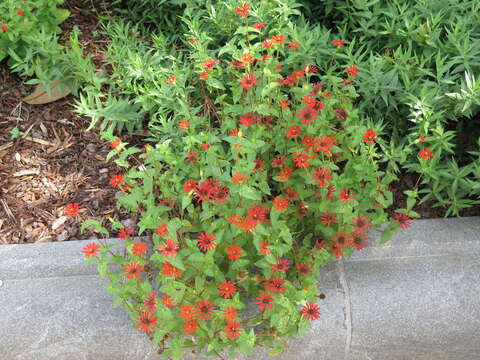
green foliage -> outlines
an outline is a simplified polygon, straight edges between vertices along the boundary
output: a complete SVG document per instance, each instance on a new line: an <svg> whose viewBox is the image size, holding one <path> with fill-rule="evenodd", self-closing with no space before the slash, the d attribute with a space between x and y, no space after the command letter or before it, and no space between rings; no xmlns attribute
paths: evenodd
<svg viewBox="0 0 480 360"><path fill-rule="evenodd" d="M31 48L33 44L30 43L30 36L41 31L45 39L61 30L58 25L64 21L70 14L67 10L56 8L65 1L63 0L23 0L20 2L13 0L3 0L0 4L0 27L4 27L0 32L0 61L4 59L8 56L10 51L13 51L21 57L25 56Z"/></svg>
<svg viewBox="0 0 480 360"><path fill-rule="evenodd" d="M385 155L389 168L396 171L401 168L422 174L424 200L435 199L437 206L448 207L447 215L458 215L461 209L477 203L478 191L470 185L479 180L472 171L478 164L478 157L472 155L470 151L475 150L480 136L478 129L480 97L478 77L480 73L480 3L476 1L442 0L403 1L329 0L317 1L303 0L304 13L312 23L327 25L337 39L346 40L346 48L335 48L330 42L327 47L320 50L317 62L325 73L346 61L357 64L361 70L356 83L359 96L356 104L361 112L385 128L386 132L392 135L390 147L397 154ZM468 174L464 182L452 184L447 171L452 171L452 160L463 168L462 174ZM433 149L436 155L431 167L422 167L418 153L422 148ZM426 142L418 143L419 136L426 136ZM330 62L321 61L330 58Z"/></svg>
<svg viewBox="0 0 480 360"><path fill-rule="evenodd" d="M148 243L132 239L134 229L120 229L127 252L101 250L90 255L98 259L99 271L112 282L107 288L129 313L139 329L145 331L160 348L164 358L183 359L186 347L211 355L227 352L232 358L239 352L249 355L255 346L269 347L272 355L281 353L285 347L283 338L304 332L309 321L318 317L316 305L318 286L315 275L321 267L337 257L346 256L365 247L367 230L389 221L384 209L393 202L387 185L396 178L390 170L380 170L378 163L384 143L377 135L383 129L363 117L354 104L358 95L354 87L348 84L356 75L349 62L325 74L316 72L312 64L316 57L314 48L329 35L319 27L307 33L292 25L287 16L295 16L297 4L289 9L287 1L260 2L246 18L235 13L237 2L227 1L216 9L223 14L214 25L207 13L185 10L183 18L190 31L181 39L185 46L175 50L167 39L157 34L142 40L140 26L117 24L106 30L116 34L107 56L114 70L107 89L82 96L77 105L79 112L90 114L94 122L102 120L103 136L112 142L113 151L108 155L127 171L110 182L124 192L117 204L138 217L135 234L146 235ZM129 146L113 134L119 123L112 114L129 117L127 123L141 123L132 116L135 112L146 117L151 144L141 149ZM417 194L411 192L407 208L398 211L409 217L417 216L412 210ZM385 240L400 228L398 221L391 221ZM89 222L98 232L105 232L100 222ZM112 272L109 263L120 265L121 269ZM258 22L267 24L262 30L252 26ZM236 315L224 314L229 307L235 309ZM232 289L221 291L227 280ZM210 32L211 26L218 26L218 32ZM249 306L255 298L257 307ZM347 66L350 74L343 78Z"/></svg>

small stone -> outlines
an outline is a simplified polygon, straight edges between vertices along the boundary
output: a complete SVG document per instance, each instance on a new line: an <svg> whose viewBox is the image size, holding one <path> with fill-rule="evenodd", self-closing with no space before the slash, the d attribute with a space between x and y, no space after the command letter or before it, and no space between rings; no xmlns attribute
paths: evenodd
<svg viewBox="0 0 480 360"><path fill-rule="evenodd" d="M92 153L96 152L96 146L93 144L91 143L87 145L86 148L88 152Z"/></svg>

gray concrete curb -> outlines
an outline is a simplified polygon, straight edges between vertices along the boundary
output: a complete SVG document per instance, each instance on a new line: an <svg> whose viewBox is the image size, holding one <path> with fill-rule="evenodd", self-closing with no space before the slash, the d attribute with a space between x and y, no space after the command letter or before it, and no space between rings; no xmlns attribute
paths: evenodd
<svg viewBox="0 0 480 360"><path fill-rule="evenodd" d="M320 276L320 289L327 297L319 302L322 316L305 335L289 341L289 348L277 359L334 360L413 360L428 359L451 360L480 360L480 217L469 218L414 221L413 227L396 235L391 242L383 246L375 245L379 238L375 232L371 234L373 244L363 251L355 253L351 259L337 261L324 269ZM80 252L88 241L73 241L62 243L46 243L26 245L5 245L0 247L0 360L114 360L118 359L139 360L155 360L159 358L144 335L131 327L131 321L121 308L113 308L110 296L103 289L105 281L99 278L94 266L84 267ZM268 359L266 352L260 350L248 359Z"/></svg>

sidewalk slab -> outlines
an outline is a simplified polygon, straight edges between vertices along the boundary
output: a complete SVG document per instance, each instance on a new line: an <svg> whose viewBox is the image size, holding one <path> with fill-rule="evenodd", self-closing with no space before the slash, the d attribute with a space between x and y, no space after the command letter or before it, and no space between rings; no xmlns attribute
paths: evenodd
<svg viewBox="0 0 480 360"><path fill-rule="evenodd" d="M378 246L378 232L371 231L372 244L363 251L354 253L350 260L342 259L323 268L319 277L319 290L327 296L319 301L321 316L304 336L289 340L289 346L278 360L420 360L427 359L450 360L480 360L480 216L470 218L423 220L413 221L413 227L395 235L391 242ZM84 266L80 251L89 241L72 241L61 243L48 243L0 246L0 360L114 360L118 359L139 360L155 360L159 358L146 336L133 328L128 315L120 308L113 308L110 295L103 290L106 281L98 276L95 266ZM253 356L238 359L268 359L267 351L259 349ZM121 244L122 240L114 239L108 241ZM207 359L192 355L186 358Z"/></svg>

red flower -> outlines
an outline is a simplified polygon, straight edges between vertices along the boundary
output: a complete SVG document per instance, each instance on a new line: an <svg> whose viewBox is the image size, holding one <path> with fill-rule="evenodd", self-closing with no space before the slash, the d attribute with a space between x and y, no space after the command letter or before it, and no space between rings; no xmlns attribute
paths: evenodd
<svg viewBox="0 0 480 360"><path fill-rule="evenodd" d="M253 113L245 113L247 114L243 114L240 118L240 124L245 125L243 126L249 127L253 125L259 121L259 116Z"/></svg>
<svg viewBox="0 0 480 360"><path fill-rule="evenodd" d="M276 197L273 201L273 206L275 209L276 210L281 212L282 211L286 210L288 206L288 201L280 197Z"/></svg>
<svg viewBox="0 0 480 360"><path fill-rule="evenodd" d="M350 245L350 241L349 237L346 233L342 232L338 232L333 238L332 240L334 244L333 245L338 248L344 248Z"/></svg>
<svg viewBox="0 0 480 360"><path fill-rule="evenodd" d="M309 124L316 120L317 117L319 113L317 110L312 107L306 107L301 110L297 115L297 116L303 124Z"/></svg>
<svg viewBox="0 0 480 360"><path fill-rule="evenodd" d="M257 299L256 303L260 311L264 312L272 308L273 306L274 299L272 298L268 292L263 292L255 299Z"/></svg>
<svg viewBox="0 0 480 360"><path fill-rule="evenodd" d="M166 306L166 307L171 309L175 307L173 298L171 296L167 295L163 295L162 298L162 304Z"/></svg>
<svg viewBox="0 0 480 360"><path fill-rule="evenodd" d="M210 59L208 60L207 60L202 63L202 67L209 70L213 69L218 62L216 60Z"/></svg>
<svg viewBox="0 0 480 360"><path fill-rule="evenodd" d="M168 235L169 234L168 225L167 223L163 223L157 227L155 231L159 236L163 237Z"/></svg>
<svg viewBox="0 0 480 360"><path fill-rule="evenodd" d="M437 155L433 153L431 149L427 148L423 148L425 149L420 150L418 154L419 156L425 160L428 160L433 157Z"/></svg>
<svg viewBox="0 0 480 360"><path fill-rule="evenodd" d="M297 137L301 136L302 132L302 129L298 126L291 126L286 130L286 134L287 138L294 139L298 138Z"/></svg>
<svg viewBox="0 0 480 360"><path fill-rule="evenodd" d="M140 316L136 319L136 325L138 329L146 333L151 333L156 325L157 323L157 319L152 312L148 311L142 311L144 312L140 312Z"/></svg>
<svg viewBox="0 0 480 360"><path fill-rule="evenodd" d="M262 42L262 48L267 49L271 48L273 46L272 42L271 42L267 40L266 40Z"/></svg>
<svg viewBox="0 0 480 360"><path fill-rule="evenodd" d="M115 140L111 142L111 148L114 149L118 147L121 143L121 138L116 138Z"/></svg>
<svg viewBox="0 0 480 360"><path fill-rule="evenodd" d="M270 264L272 273L276 273L279 272L286 273L287 270L289 265L287 260L279 257L276 264Z"/></svg>
<svg viewBox="0 0 480 360"><path fill-rule="evenodd" d="M236 321L230 321L232 322L228 322L226 326L224 331L226 336L230 339L232 340L237 338L240 336L242 329L240 328L242 324Z"/></svg>
<svg viewBox="0 0 480 360"><path fill-rule="evenodd" d="M143 266L138 262L132 262L127 264L124 268L124 276L129 279L136 279L140 277L142 273L139 273L143 270Z"/></svg>
<svg viewBox="0 0 480 360"><path fill-rule="evenodd" d="M275 157L272 162L272 166L276 168L282 167L284 165L286 158L285 156L281 157Z"/></svg>
<svg viewBox="0 0 480 360"><path fill-rule="evenodd" d="M237 312L235 308L228 306L225 307L227 308L223 311L223 315L225 319L227 322L236 319L237 315Z"/></svg>
<svg viewBox="0 0 480 360"><path fill-rule="evenodd" d="M311 265L310 265L306 263L301 263L297 265L296 266L296 272L304 276L306 276L312 272L312 270Z"/></svg>
<svg viewBox="0 0 480 360"><path fill-rule="evenodd" d="M213 312L212 310L214 307L212 303L210 303L208 299L202 299L201 301L197 303L196 308L198 312L198 314L197 315L199 319L208 319L212 316Z"/></svg>
<svg viewBox="0 0 480 360"><path fill-rule="evenodd" d="M253 204L249 209L247 215L248 218L252 220L256 223L263 222L265 223L268 214L268 210L264 206L256 204Z"/></svg>
<svg viewBox="0 0 480 360"><path fill-rule="evenodd" d="M241 55L241 60L243 64L253 64L255 60L253 55L249 53L246 53Z"/></svg>
<svg viewBox="0 0 480 360"><path fill-rule="evenodd" d="M194 306L190 305L182 305L180 309L180 317L185 320L191 320L195 318L197 314L197 311Z"/></svg>
<svg viewBox="0 0 480 360"><path fill-rule="evenodd" d="M370 227L371 225L370 218L367 216L358 216L360 217L355 217L352 222L352 223L354 230L362 232L366 232Z"/></svg>
<svg viewBox="0 0 480 360"><path fill-rule="evenodd" d="M321 187L325 187L332 177L332 171L329 169L322 167L323 168L318 168L313 171L311 175L312 179Z"/></svg>
<svg viewBox="0 0 480 360"><path fill-rule="evenodd" d="M290 178L294 170L294 169L286 167L282 168L278 176L279 180L282 181L288 181Z"/></svg>
<svg viewBox="0 0 480 360"><path fill-rule="evenodd" d="M293 189L288 188L284 190L284 196L289 202L294 201L298 199L298 192Z"/></svg>
<svg viewBox="0 0 480 360"><path fill-rule="evenodd" d="M351 245L355 247L359 251L364 249L367 244L367 237L364 232L363 232L356 231L351 234Z"/></svg>
<svg viewBox="0 0 480 360"><path fill-rule="evenodd" d="M169 76L166 82L168 84L174 84L176 80L176 76L174 75L170 76Z"/></svg>
<svg viewBox="0 0 480 360"><path fill-rule="evenodd" d="M411 218L404 214L395 214L394 217L397 222L402 229L408 228L411 227L412 223L411 222Z"/></svg>
<svg viewBox="0 0 480 360"><path fill-rule="evenodd" d="M235 184L239 184L246 183L248 180L248 176L244 175L243 174L239 172L235 172L232 177L232 182Z"/></svg>
<svg viewBox="0 0 480 360"><path fill-rule="evenodd" d="M335 213L331 213L328 211L324 211L326 212L323 212L320 218L322 223L323 224L328 227L337 222L337 216Z"/></svg>
<svg viewBox="0 0 480 360"><path fill-rule="evenodd" d="M175 278L179 277L181 275L182 271L174 266L169 262L166 262L162 264L162 269L161 273L164 275L168 276L172 276Z"/></svg>
<svg viewBox="0 0 480 360"><path fill-rule="evenodd" d="M335 142L335 137L321 136L317 138L316 138L314 142L313 151L316 153L320 151L321 151L325 154L330 154L333 146Z"/></svg>
<svg viewBox="0 0 480 360"><path fill-rule="evenodd" d="M240 131L236 128L234 128L229 134L229 136L238 136L239 132Z"/></svg>
<svg viewBox="0 0 480 360"><path fill-rule="evenodd" d="M249 3L243 3L239 6L241 7L236 8L235 12L239 15L243 17L247 17L248 16L250 12Z"/></svg>
<svg viewBox="0 0 480 360"><path fill-rule="evenodd" d="M301 315L309 320L315 320L320 318L320 311L319 313L320 308L319 308L318 304L309 302L304 306L300 312Z"/></svg>
<svg viewBox="0 0 480 360"><path fill-rule="evenodd" d="M200 39L198 37L188 40L189 43L192 44L198 41Z"/></svg>
<svg viewBox="0 0 480 360"><path fill-rule="evenodd" d="M153 312L154 312L158 304L158 302L155 291L150 293L150 294L145 297L144 301L144 305L148 311Z"/></svg>
<svg viewBox="0 0 480 360"><path fill-rule="evenodd" d="M98 255L98 251L100 248L100 246L94 242L92 242L88 244L83 248L82 253L84 253L84 258L92 257L96 257Z"/></svg>
<svg viewBox="0 0 480 360"><path fill-rule="evenodd" d="M166 257L173 257L177 254L179 247L179 245L170 238L166 240L165 244L161 245L159 245L159 249L161 250L162 255L164 255Z"/></svg>
<svg viewBox="0 0 480 360"><path fill-rule="evenodd" d="M186 321L183 325L184 329L184 332L188 334L192 334L196 332L198 326L198 322L195 320L188 320L190 321Z"/></svg>
<svg viewBox="0 0 480 360"><path fill-rule="evenodd" d="M359 69L357 65L352 65L348 67L344 70L353 78L355 78L356 77L358 73L358 69Z"/></svg>
<svg viewBox="0 0 480 360"><path fill-rule="evenodd" d="M265 255L269 255L272 251L272 250L269 246L272 244L268 241L262 240L260 243L260 248L259 250L261 254Z"/></svg>
<svg viewBox="0 0 480 360"><path fill-rule="evenodd" d="M246 74L242 79L240 83L244 90L248 91L249 90L255 85L258 80L256 76L253 74Z"/></svg>
<svg viewBox="0 0 480 360"><path fill-rule="evenodd" d="M210 200L214 200L218 203L224 202L229 195L229 189L226 187L221 187L217 180L212 178L207 178L206 180L199 184L195 186L194 191L194 195L197 199L198 202L201 202Z"/></svg>
<svg viewBox="0 0 480 360"><path fill-rule="evenodd" d="M199 76L200 79L206 81L209 77L209 76L208 72L204 72L206 71L202 72Z"/></svg>
<svg viewBox="0 0 480 360"><path fill-rule="evenodd" d="M287 40L288 39L281 34L280 35L276 35L274 36L270 39L272 43L281 44L285 43Z"/></svg>
<svg viewBox="0 0 480 360"><path fill-rule="evenodd" d="M22 10L18 10L17 12L17 16L18 15L20 16L24 14Z"/></svg>
<svg viewBox="0 0 480 360"><path fill-rule="evenodd" d="M341 190L340 189L340 193L338 196L342 203L346 204L350 201L348 200L355 200L355 196L357 195L350 194L348 188L345 189Z"/></svg>
<svg viewBox="0 0 480 360"><path fill-rule="evenodd" d="M332 42L334 46L339 47L344 47L346 44L346 42L342 40L333 40Z"/></svg>
<svg viewBox="0 0 480 360"><path fill-rule="evenodd" d="M199 249L203 252L206 252L215 248L217 244L216 243L217 237L212 233L204 232L199 236L198 240L197 245Z"/></svg>
<svg viewBox="0 0 480 360"><path fill-rule="evenodd" d="M118 237L123 240L124 240L132 236L133 234L132 230L128 227L121 229L118 234Z"/></svg>
<svg viewBox="0 0 480 360"><path fill-rule="evenodd" d="M295 51L299 49L300 47L300 43L298 42L292 42L288 44L288 45L292 51Z"/></svg>
<svg viewBox="0 0 480 360"><path fill-rule="evenodd" d="M294 162L296 167L303 168L305 168L312 164L310 163L312 162L308 161L314 157L306 153L298 153L294 152L293 154L295 155L293 159Z"/></svg>
<svg viewBox="0 0 480 360"><path fill-rule="evenodd" d="M281 100L279 106L281 107L279 108L285 109L289 108L290 104L289 100Z"/></svg>
<svg viewBox="0 0 480 360"><path fill-rule="evenodd" d="M78 216L80 209L80 207L78 203L71 203L67 204L64 211L65 211L65 215L70 216Z"/></svg>
<svg viewBox="0 0 480 360"><path fill-rule="evenodd" d="M230 281L226 280L228 281L225 281L221 284L218 287L220 295L221 296L224 298L232 298L235 294L237 290L237 288L235 284Z"/></svg>
<svg viewBox="0 0 480 360"><path fill-rule="evenodd" d="M255 173L262 171L264 168L264 160L259 158L256 158L254 161L256 165L253 170L254 174Z"/></svg>
<svg viewBox="0 0 480 360"><path fill-rule="evenodd" d="M147 247L145 242L136 242L132 248L132 253L140 257L146 255L147 251Z"/></svg>
<svg viewBox="0 0 480 360"><path fill-rule="evenodd" d="M7 31L7 26L3 25L1 27L2 32L3 31Z"/></svg>
<svg viewBox="0 0 480 360"><path fill-rule="evenodd" d="M421 142L425 142L426 140L425 136L419 136L418 141Z"/></svg>
<svg viewBox="0 0 480 360"><path fill-rule="evenodd" d="M194 163L198 161L198 153L194 151L190 151L185 157L185 161L189 163Z"/></svg>
<svg viewBox="0 0 480 360"><path fill-rule="evenodd" d="M189 121L185 120L183 120L179 122L178 128L184 130L188 130L190 128L190 124Z"/></svg>
<svg viewBox="0 0 480 360"><path fill-rule="evenodd" d="M124 183L124 179L122 175L115 175L108 183L114 187L120 187L120 185Z"/></svg>
<svg viewBox="0 0 480 360"><path fill-rule="evenodd" d="M259 30L263 29L266 25L263 23L257 23L259 22L255 23L254 22L253 27L258 30Z"/></svg>
<svg viewBox="0 0 480 360"><path fill-rule="evenodd" d="M375 140L377 137L377 133L372 129L368 129L363 136L363 140L361 141L371 144L375 144Z"/></svg>
<svg viewBox="0 0 480 360"><path fill-rule="evenodd" d="M243 255L243 251L242 248L236 245L230 245L227 250L227 255L230 260L236 260L240 259Z"/></svg>
<svg viewBox="0 0 480 360"><path fill-rule="evenodd" d="M267 279L264 283L266 289L276 294L280 294L286 290L286 288L282 285L284 285L286 281L284 279L272 276L271 278Z"/></svg>
<svg viewBox="0 0 480 360"><path fill-rule="evenodd" d="M327 186L328 192L326 196L326 200L330 200L333 199L334 196L336 191L336 186L334 185L329 185Z"/></svg>

